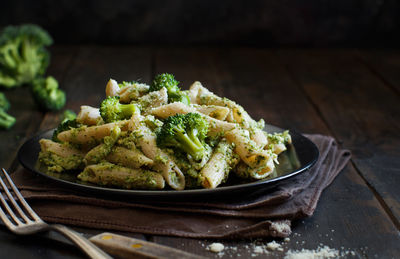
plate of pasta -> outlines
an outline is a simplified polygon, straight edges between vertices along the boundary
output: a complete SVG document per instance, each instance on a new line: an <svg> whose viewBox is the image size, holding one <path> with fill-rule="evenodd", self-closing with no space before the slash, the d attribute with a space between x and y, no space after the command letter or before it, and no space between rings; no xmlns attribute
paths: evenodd
<svg viewBox="0 0 400 259"><path fill-rule="evenodd" d="M185 91L180 89L173 75L165 73L156 76L150 85L138 82L117 82L111 78L106 85L106 97L98 107L82 106L76 118L62 121L58 127L35 136L24 143L19 150L18 157L22 165L31 171L81 190L117 194L144 196L186 196L230 193L271 186L307 170L315 163L319 155L316 146L304 136L294 131L285 130L264 123L263 119L256 121L236 102L216 95L196 81Z"/></svg>

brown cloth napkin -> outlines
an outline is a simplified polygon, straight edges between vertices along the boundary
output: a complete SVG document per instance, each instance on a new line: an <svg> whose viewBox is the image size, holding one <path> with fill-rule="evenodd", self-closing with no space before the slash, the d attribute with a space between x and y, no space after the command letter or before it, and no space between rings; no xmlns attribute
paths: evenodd
<svg viewBox="0 0 400 259"><path fill-rule="evenodd" d="M12 174L13 179L36 212L46 221L71 225L110 230L116 230L149 234L201 238L250 238L271 236L276 237L285 237L291 234L291 220L312 215L322 192L333 180L344 167L350 158L350 151L338 149L336 142L332 137L317 135L307 135L317 146L320 152L319 160L310 170L285 181L271 190L253 192L250 194L223 200L187 201L158 201L154 200L140 201L131 197L120 197L116 199L106 199L68 189L67 187L23 169L19 170Z"/></svg>

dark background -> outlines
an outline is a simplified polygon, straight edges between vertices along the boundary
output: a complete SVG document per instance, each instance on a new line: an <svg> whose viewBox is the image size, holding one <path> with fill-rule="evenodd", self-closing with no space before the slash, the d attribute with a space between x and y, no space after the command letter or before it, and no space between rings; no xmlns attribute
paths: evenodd
<svg viewBox="0 0 400 259"><path fill-rule="evenodd" d="M271 47L275 46L320 47L398 47L400 42L400 1L394 0L307 0L248 1L176 0L169 1L123 0L92 0L88 1L68 0L15 0L2 2L0 14L0 27L10 24L36 23L48 30L58 44L139 44L168 45L238 45Z"/></svg>

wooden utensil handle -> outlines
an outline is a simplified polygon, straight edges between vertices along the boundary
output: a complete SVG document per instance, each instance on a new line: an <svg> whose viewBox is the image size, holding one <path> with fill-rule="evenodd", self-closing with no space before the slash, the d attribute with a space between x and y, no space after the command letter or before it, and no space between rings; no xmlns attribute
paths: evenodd
<svg viewBox="0 0 400 259"><path fill-rule="evenodd" d="M183 259L195 259L206 258L201 256L193 254L177 249L142 240L125 236L115 234L111 233L104 233L91 237L89 240L101 248L105 251L113 255L118 256L125 258L157 258L174 259L178 258Z"/></svg>

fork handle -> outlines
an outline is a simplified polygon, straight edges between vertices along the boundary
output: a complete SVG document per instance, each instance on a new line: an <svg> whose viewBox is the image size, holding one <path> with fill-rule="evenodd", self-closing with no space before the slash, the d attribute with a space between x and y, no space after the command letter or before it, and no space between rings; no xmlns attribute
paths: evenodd
<svg viewBox="0 0 400 259"><path fill-rule="evenodd" d="M68 228L65 226L57 224L54 224L49 226L51 229L56 231L60 233L66 237L78 246L84 252L91 258L102 259L112 259L112 257L111 257L99 248L93 244L87 239L80 234L73 230Z"/></svg>

